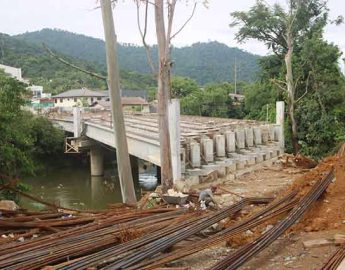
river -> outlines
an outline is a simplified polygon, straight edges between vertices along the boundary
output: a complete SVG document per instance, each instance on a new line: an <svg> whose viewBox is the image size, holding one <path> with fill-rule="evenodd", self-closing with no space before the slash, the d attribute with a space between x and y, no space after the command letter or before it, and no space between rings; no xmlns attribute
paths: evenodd
<svg viewBox="0 0 345 270"><path fill-rule="evenodd" d="M109 204L122 202L119 180L115 166L108 167L105 172L105 176L99 177L91 177L88 165L80 165L76 166L70 166L59 168L51 169L36 176L26 178L24 182L31 186L29 193L43 200L54 203L63 207L79 209L104 209ZM141 195L141 190L154 190L157 185L156 170L154 166L143 166L139 163L139 181L135 181L135 188L138 200ZM41 209L45 207L41 204L21 197L20 205L25 208L32 209Z"/></svg>

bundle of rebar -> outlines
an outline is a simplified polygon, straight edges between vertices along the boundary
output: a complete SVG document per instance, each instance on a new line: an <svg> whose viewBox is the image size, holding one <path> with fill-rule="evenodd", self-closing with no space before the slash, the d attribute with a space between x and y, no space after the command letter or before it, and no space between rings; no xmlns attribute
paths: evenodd
<svg viewBox="0 0 345 270"><path fill-rule="evenodd" d="M321 270L337 270L340 265L345 259L345 245L343 245L335 251L329 258L325 264L319 269Z"/></svg>
<svg viewBox="0 0 345 270"><path fill-rule="evenodd" d="M214 235L207 238L185 246L167 254L163 253L158 256L156 256L152 259L128 268L128 270L141 269L155 269L155 268L171 262L196 253L207 248L213 247L225 242L227 239L251 229L275 217L288 212L298 203L295 197L298 192L294 191L280 199L275 200L262 210L235 224L221 231Z"/></svg>
<svg viewBox="0 0 345 270"><path fill-rule="evenodd" d="M86 255L119 243L124 234L134 234L133 238L137 237L136 233L143 233L157 230L162 226L168 226L170 223L178 218L188 218L194 213L188 214L186 210L166 209L156 209L131 212L124 217L112 216L86 225L76 226L70 229L45 236L35 239L26 241L22 243L14 242L8 243L0 246L0 269L36 269L52 263L64 261L69 258Z"/></svg>
<svg viewBox="0 0 345 270"><path fill-rule="evenodd" d="M177 243L199 232L224 219L236 213L242 209L246 206L250 204L257 203L266 203L272 199L254 198L249 198L241 200L241 201L222 210L218 211L207 218L207 219L198 221L177 231L173 233L156 240L126 256L104 267L104 269L110 270L111 269L125 269L137 263L158 253L159 252L163 251Z"/></svg>
<svg viewBox="0 0 345 270"><path fill-rule="evenodd" d="M154 255L193 235L214 224L221 220L230 216L239 211L246 205L258 203L267 203L273 199L269 198L251 198L249 199L245 199L236 204L214 213L203 214L200 212L196 217L173 224L155 232L149 233L137 239L115 246L103 250L90 255L80 260L67 264L59 269L84 269L91 266L100 266L107 265L106 268L111 269L126 268ZM121 266L117 266L117 264L121 264Z"/></svg>
<svg viewBox="0 0 345 270"><path fill-rule="evenodd" d="M260 237L253 242L243 246L233 253L229 254L227 257L220 261L210 269L213 270L232 270L236 269L242 265L265 248L268 246L280 236L298 220L299 220L312 204L314 202L318 199L332 181L334 178L334 169L332 169L325 177L318 181L313 186L307 194L303 196L299 202L291 212L283 220L276 224L273 228L269 230Z"/></svg>

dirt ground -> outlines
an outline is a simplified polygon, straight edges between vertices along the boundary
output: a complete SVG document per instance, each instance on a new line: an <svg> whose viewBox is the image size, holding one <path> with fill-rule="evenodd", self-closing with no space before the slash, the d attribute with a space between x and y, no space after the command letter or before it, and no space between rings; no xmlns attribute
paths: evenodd
<svg viewBox="0 0 345 270"><path fill-rule="evenodd" d="M344 168L345 160L334 157L325 160L315 169L306 169L299 167L285 166L278 162L271 166L264 167L257 171L246 174L221 186L226 189L245 197L257 196L261 197L280 196L293 189L299 189L299 196L304 195L317 180L322 178L333 164L336 168L336 181L329 186L326 192L311 208L302 219L280 238L267 248L238 269L258 269L262 270L285 269L320 269L327 259L337 248L334 244L322 247L308 248L303 247L303 241L314 239L331 239L336 234L345 234L345 177ZM261 234L267 224L254 232L252 237L243 237L244 240L231 242L215 248L205 250L174 263L177 266L188 266L193 270L199 270L208 269L239 246L253 240L257 236ZM215 196L220 204L226 205L238 201L241 197L234 195L225 194ZM244 209L244 212L251 212L251 209Z"/></svg>

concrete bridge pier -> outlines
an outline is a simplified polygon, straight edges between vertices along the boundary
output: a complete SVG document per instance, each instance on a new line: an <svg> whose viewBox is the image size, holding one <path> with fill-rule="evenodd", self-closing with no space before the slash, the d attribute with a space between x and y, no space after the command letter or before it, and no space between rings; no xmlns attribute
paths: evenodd
<svg viewBox="0 0 345 270"><path fill-rule="evenodd" d="M139 162L138 158L132 155L130 155L130 162L132 171L132 175L134 183L137 183L139 180L139 167L138 162L139 164L138 160Z"/></svg>
<svg viewBox="0 0 345 270"><path fill-rule="evenodd" d="M99 200L99 199L102 195L102 187L103 177L101 176L91 176L91 197L93 202Z"/></svg>
<svg viewBox="0 0 345 270"><path fill-rule="evenodd" d="M104 157L103 152L101 147L97 145L90 147L90 162L91 172L91 176L102 176L104 173Z"/></svg>

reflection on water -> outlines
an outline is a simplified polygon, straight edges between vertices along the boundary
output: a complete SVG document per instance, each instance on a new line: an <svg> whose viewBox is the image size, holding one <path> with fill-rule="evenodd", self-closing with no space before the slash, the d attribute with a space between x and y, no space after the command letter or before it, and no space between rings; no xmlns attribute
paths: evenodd
<svg viewBox="0 0 345 270"><path fill-rule="evenodd" d="M76 168L66 168L58 170L52 170L44 174L31 178L25 179L25 182L33 186L29 193L46 201L52 202L58 205L69 208L88 209L101 209L106 208L108 204L121 202L121 193L119 181L115 169L106 170L105 177L91 177L87 166ZM152 167L143 171L141 167L139 175L139 181L135 182L135 188L138 200L142 190L154 190L157 185L156 170ZM26 208L42 208L43 206L28 199L22 198L20 205Z"/></svg>

